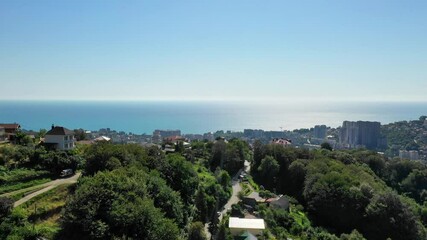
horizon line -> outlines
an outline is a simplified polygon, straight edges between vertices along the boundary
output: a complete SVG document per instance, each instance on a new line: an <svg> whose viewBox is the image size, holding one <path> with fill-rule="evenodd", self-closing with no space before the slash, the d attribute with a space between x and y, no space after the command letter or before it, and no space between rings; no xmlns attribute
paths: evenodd
<svg viewBox="0 0 427 240"><path fill-rule="evenodd" d="M318 99L314 98L128 98L130 99L122 98L113 99L109 98L98 98L94 99L88 98L77 99L63 98L54 98L42 99L38 98L18 99L1 99L0 97L0 102L28 102L32 101L39 102L50 102L54 101L69 102L173 102L228 102L269 103L282 103L287 101L303 103L353 103L357 102L364 103L375 103L373 102L382 103L426 103L427 99L420 99L416 98L412 99L390 99L386 98L376 99L351 98L343 99L321 98Z"/></svg>

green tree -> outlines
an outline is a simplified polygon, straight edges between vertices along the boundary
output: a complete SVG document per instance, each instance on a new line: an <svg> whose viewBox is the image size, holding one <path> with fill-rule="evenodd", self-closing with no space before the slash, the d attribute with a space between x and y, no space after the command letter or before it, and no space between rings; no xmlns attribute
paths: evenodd
<svg viewBox="0 0 427 240"><path fill-rule="evenodd" d="M386 166L385 161L382 157L377 154L376 154L368 157L367 158L367 162L372 171L376 174L376 175L381 177Z"/></svg>
<svg viewBox="0 0 427 240"><path fill-rule="evenodd" d="M22 209L18 208L14 210L4 219L3 218L3 222L0 222L0 239L7 239L8 236L15 230L25 226L27 223L27 217L28 219L27 213ZM16 238L14 239L18 239L20 238Z"/></svg>
<svg viewBox="0 0 427 240"><path fill-rule="evenodd" d="M76 140L78 141L85 140L87 139L87 135L85 131L82 129L74 129L74 135Z"/></svg>
<svg viewBox="0 0 427 240"><path fill-rule="evenodd" d="M276 185L277 175L279 173L280 167L277 161L273 157L269 156L267 156L262 160L260 165L258 168L258 170L261 181L266 188L270 189L274 187Z"/></svg>
<svg viewBox="0 0 427 240"><path fill-rule="evenodd" d="M33 140L26 134L21 131L17 131L14 139L15 143L19 145L25 146L29 146L34 144Z"/></svg>
<svg viewBox="0 0 427 240"><path fill-rule="evenodd" d="M401 184L402 190L404 192L417 201L421 203L421 202L425 200L425 192L427 188L427 170L418 170L416 169L409 174L408 177L403 180ZM421 197L424 196L424 198Z"/></svg>
<svg viewBox="0 0 427 240"><path fill-rule="evenodd" d="M253 164L252 169L258 169L259 165L260 165L262 160L265 156L265 146L260 142L262 141L256 140L253 145Z"/></svg>
<svg viewBox="0 0 427 240"><path fill-rule="evenodd" d="M47 131L46 129L40 129L36 136L36 138L40 139L41 138L42 138L46 135Z"/></svg>
<svg viewBox="0 0 427 240"><path fill-rule="evenodd" d="M195 205L197 210L198 220L202 221L203 223L207 222L208 218L207 195L206 197L205 190L202 186L200 186L196 193L195 200Z"/></svg>
<svg viewBox="0 0 427 240"><path fill-rule="evenodd" d="M333 149L331 145L329 145L331 144L327 142L323 142L321 145L321 149L326 149L330 151L334 150Z"/></svg>
<svg viewBox="0 0 427 240"><path fill-rule="evenodd" d="M169 164L166 169L161 170L163 175L167 182L174 190L179 191L184 202L188 203L192 202L193 197L198 187L199 180L198 176L193 167L191 163L185 160L185 158L178 154L168 154L167 159Z"/></svg>
<svg viewBox="0 0 427 240"><path fill-rule="evenodd" d="M89 175L92 175L99 171L107 170L107 162L113 157L120 161L121 166L128 166L134 164L142 166L146 166L148 157L146 152L144 148L135 144L118 145L112 144L108 142L99 142L92 145L85 151L84 156L86 160L85 173ZM117 161L115 160L113 161L117 162L113 165L118 166Z"/></svg>
<svg viewBox="0 0 427 240"><path fill-rule="evenodd" d="M424 239L425 237L421 231L420 226L410 208L403 203L395 193L385 193L374 198L367 208L366 210L367 218L362 227L364 235L369 239L385 239L389 238L394 239Z"/></svg>
<svg viewBox="0 0 427 240"><path fill-rule="evenodd" d="M224 168L224 163L226 156L226 144L224 140L217 140L212 147L212 157L210 161L211 170L215 170L218 166L219 167L222 169Z"/></svg>
<svg viewBox="0 0 427 240"><path fill-rule="evenodd" d="M219 170L217 174L217 182L225 189L230 188L231 186L231 178L227 171L221 170Z"/></svg>
<svg viewBox="0 0 427 240"><path fill-rule="evenodd" d="M0 224L4 218L5 218L10 214L13 207L13 200L9 198L5 197L0 197Z"/></svg>
<svg viewBox="0 0 427 240"><path fill-rule="evenodd" d="M184 144L184 142L182 141L180 141L176 143L175 146L175 152L178 153L183 153L185 149Z"/></svg>
<svg viewBox="0 0 427 240"><path fill-rule="evenodd" d="M111 157L107 160L105 168L108 170L113 170L121 167L122 166L120 160L117 158L113 156Z"/></svg>
<svg viewBox="0 0 427 240"><path fill-rule="evenodd" d="M202 222L192 222L190 226L188 240L206 240L207 238L204 230L204 226Z"/></svg>
<svg viewBox="0 0 427 240"><path fill-rule="evenodd" d="M364 212L366 207L369 203L371 195L365 195L366 191L362 191L361 185L362 181L374 182L373 177L363 171L364 170L356 166L350 166L334 160L326 159L320 159L312 162L308 167L308 171L303 194L304 199L307 203L307 209L312 216L314 221L318 224L322 226L334 228L339 232L348 232L359 227L364 217ZM335 219L341 219L338 221Z"/></svg>
<svg viewBox="0 0 427 240"><path fill-rule="evenodd" d="M361 233L360 233L355 229L349 234L343 234L340 236L340 240L366 240Z"/></svg>
<svg viewBox="0 0 427 240"><path fill-rule="evenodd" d="M172 220L165 216L166 211L171 211L168 216L175 216L177 212L173 212L173 209L181 208L181 206L171 206L171 204L180 204L179 197L167 194L173 192L164 185L164 181L156 181L154 176L150 176L144 171L133 168L121 168L116 170L108 172L100 172L92 177L85 177L81 179L75 193L67 202L62 219L62 224L63 230L61 235L61 239L75 239L79 238L88 239L114 239L121 238L144 239L178 239L179 232L177 224ZM165 203L165 197L170 197L171 203ZM157 202L158 209L154 202Z"/></svg>
<svg viewBox="0 0 427 240"><path fill-rule="evenodd" d="M42 160L41 164L45 169L49 171L53 174L59 175L62 170L67 169L71 169L76 170L78 166L80 161L82 161L82 159L78 156L73 155L64 151L49 151L44 155L42 156Z"/></svg>
<svg viewBox="0 0 427 240"><path fill-rule="evenodd" d="M184 204L183 204L179 193L175 191L167 185L166 181L160 177L156 171L150 172L150 176L147 182L147 193L152 196L154 196L155 201L154 202L155 207L162 209L164 212L166 217L175 220L179 227L184 227L185 223L184 210Z"/></svg>
<svg viewBox="0 0 427 240"><path fill-rule="evenodd" d="M226 226L226 221L225 223L224 221L220 223L219 226L217 237L217 240L233 240L233 238L231 234L229 229Z"/></svg>
<svg viewBox="0 0 427 240"><path fill-rule="evenodd" d="M292 162L292 163L289 167L289 171L287 180L280 184L283 186L282 189L285 193L295 197L300 201L304 200L303 199L302 197L304 188L304 184L306 177L307 172L306 169L306 165L307 163L303 160L299 160Z"/></svg>

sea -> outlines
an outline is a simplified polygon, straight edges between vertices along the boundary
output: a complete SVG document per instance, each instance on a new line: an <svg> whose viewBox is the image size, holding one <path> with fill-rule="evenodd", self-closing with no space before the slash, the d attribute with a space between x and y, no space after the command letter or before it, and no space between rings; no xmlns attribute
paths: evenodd
<svg viewBox="0 0 427 240"><path fill-rule="evenodd" d="M398 121L419 119L421 115L427 115L427 102L296 102L288 101L284 102L206 101L0 101L0 123L19 123L23 129L32 130L49 129L52 124L72 129L98 130L103 128L137 134L151 134L156 129L178 129L187 134L200 134L219 130L230 131L242 131L246 129L258 129L279 131L313 127L322 124L332 127L339 127L344 120L355 121L378 121L384 124Z"/></svg>

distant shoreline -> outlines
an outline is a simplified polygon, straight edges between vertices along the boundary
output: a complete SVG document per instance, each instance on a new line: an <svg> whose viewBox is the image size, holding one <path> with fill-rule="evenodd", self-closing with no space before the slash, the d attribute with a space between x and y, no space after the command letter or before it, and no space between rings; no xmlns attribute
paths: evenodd
<svg viewBox="0 0 427 240"><path fill-rule="evenodd" d="M0 122L19 122L23 129L31 130L48 129L51 124L61 125L71 129L78 128L89 130L95 130L103 128L110 128L119 131L131 132L139 134L150 134L156 129L179 129L185 134L201 134L219 130L242 131L246 129L262 129L268 131L292 130L303 128L310 128L322 124L335 128L341 125L344 120L355 121L359 120L372 121L378 121L384 124L400 121L416 120L423 115L427 115L427 102L362 102L325 104L317 102L308 104L293 102L260 103L196 101L187 102L165 101L130 101L113 101L109 102L93 101L28 101L0 100Z"/></svg>

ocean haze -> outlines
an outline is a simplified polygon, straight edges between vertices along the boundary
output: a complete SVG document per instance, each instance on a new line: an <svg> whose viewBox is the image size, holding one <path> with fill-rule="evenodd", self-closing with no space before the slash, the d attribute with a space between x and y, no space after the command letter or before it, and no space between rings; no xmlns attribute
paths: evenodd
<svg viewBox="0 0 427 240"><path fill-rule="evenodd" d="M334 127L340 126L344 120L358 121L356 120L379 121L383 124L397 121L418 119L422 115L427 115L427 102L316 102L312 103L302 102L238 102L216 101L121 101L117 102L109 101L104 102L100 101L0 101L0 122L16 122L21 124L22 128L29 130L49 129L52 124L64 126L71 129L80 128L88 130L97 130L101 128L109 128L120 131L151 134L154 129L179 129L184 133L203 133L212 131L223 130L241 131L245 128L271 130L291 130L299 128L309 128L319 124L324 124Z"/></svg>

